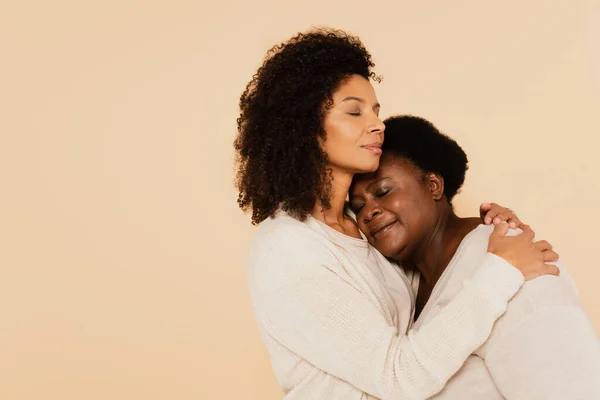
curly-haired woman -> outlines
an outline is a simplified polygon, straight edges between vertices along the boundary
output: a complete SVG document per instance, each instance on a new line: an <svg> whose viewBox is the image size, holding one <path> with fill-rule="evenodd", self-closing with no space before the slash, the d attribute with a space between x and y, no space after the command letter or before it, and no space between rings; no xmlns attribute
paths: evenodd
<svg viewBox="0 0 600 400"><path fill-rule="evenodd" d="M385 128L378 116L380 107L370 80L379 80L372 70L371 57L358 38L334 30L315 30L295 37L271 49L241 97L235 148L237 153L239 204L243 210L251 210L253 223L259 225L251 249L248 268L249 289L258 325L271 357L276 376L288 399L366 399L371 398L422 399L438 393L472 352L486 340L496 319L505 311L508 302L526 280L545 274L558 274L557 267L544 263L558 258L545 241L532 244L533 234L530 229L517 236L505 237L508 224L499 224L490 238L487 255L477 273L466 281L460 293L429 323L411 331L415 301L408 276L369 245L359 252L344 244L351 240L365 241L354 219L345 213L345 203L354 174L377 170Z"/></svg>

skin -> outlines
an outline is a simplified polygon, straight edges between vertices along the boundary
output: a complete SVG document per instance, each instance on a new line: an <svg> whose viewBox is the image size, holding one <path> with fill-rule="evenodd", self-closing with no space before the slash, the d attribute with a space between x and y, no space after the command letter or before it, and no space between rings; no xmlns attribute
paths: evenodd
<svg viewBox="0 0 600 400"><path fill-rule="evenodd" d="M321 204L317 203L311 213L313 217L327 224L341 233L357 238L361 237L356 222L345 214L345 204L354 175L369 173L377 170L381 155L380 147L384 140L385 125L379 117L380 106L374 88L368 80L358 75L353 75L342 82L332 96L333 103L324 116L324 128L326 132L326 138L321 144L323 151L327 154L329 161L327 168L331 173L332 180L331 207L326 209ZM502 221L508 221L516 227L521 221L509 210L494 203L490 204L484 203L481 208L482 218L485 213L486 223L498 224Z"/></svg>
<svg viewBox="0 0 600 400"><path fill-rule="evenodd" d="M481 223L480 218L459 218L454 212L444 193L444 180L439 174L423 172L409 160L391 155L385 155L381 161L380 168L374 173L358 177L351 193L351 207L356 214L359 227L365 234L371 244L387 257L402 262L405 267L417 268L422 274L417 298L416 311L418 314L429 297L433 288L456 251L460 243L468 233Z"/></svg>
<svg viewBox="0 0 600 400"><path fill-rule="evenodd" d="M440 174L423 171L411 161L393 154L386 154L381 159L379 169L375 172L357 176L351 190L351 208L355 212L360 230L364 233L371 244L385 256L400 262L407 268L417 268L421 274L420 284L417 297L415 318L418 316L429 298L434 287L466 235L482 222L480 218L462 218L457 216L444 193L444 180ZM549 252L548 256L555 254L547 242L542 241L535 244L540 250Z"/></svg>
<svg viewBox="0 0 600 400"><path fill-rule="evenodd" d="M326 112L323 120L326 137L320 144L328 159L327 169L331 179L330 208L317 203L311 212L311 216L343 234L361 239L359 228L361 221L356 221L345 213L346 200L355 175L372 173L378 169L382 155L381 146L384 140L385 125L379 117L380 106L374 88L368 80L358 75L354 75L341 82L332 95L333 103ZM506 229L491 237L489 250L508 261L522 272L527 279L549 272L542 262L542 249L531 249L533 233L520 237L505 237ZM439 216L443 210L432 207L420 217L425 221L433 217L439 222ZM501 217L503 211L493 208L486 213L486 218L497 216ZM425 253L427 242L419 242L420 253ZM435 283L433 277L426 278L432 288ZM426 235L422 231L420 239L424 240ZM438 248L439 243L430 243ZM430 205L443 203L430 202ZM446 228L445 224L438 229ZM440 240L437 236L431 239ZM449 226L456 221L451 220ZM532 260L538 262L533 265ZM510 217L515 217L511 212Z"/></svg>
<svg viewBox="0 0 600 400"><path fill-rule="evenodd" d="M361 237L355 221L344 213L346 198L353 178L355 174L375 171L378 167L384 135L385 126L379 117L380 106L373 87L369 81L361 76L353 75L341 83L337 90L333 94L333 104L324 117L324 127L328 137L320 144L329 158L328 168L332 176L331 208L325 209L318 203L310 214L315 218L325 223L342 233L357 238Z"/></svg>

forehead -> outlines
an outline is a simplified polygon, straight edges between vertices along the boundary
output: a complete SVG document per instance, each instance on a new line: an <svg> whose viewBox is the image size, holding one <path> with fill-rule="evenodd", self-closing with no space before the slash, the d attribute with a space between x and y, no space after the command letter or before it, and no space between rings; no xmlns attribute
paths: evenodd
<svg viewBox="0 0 600 400"><path fill-rule="evenodd" d="M384 175L388 176L391 174L410 174L412 175L418 172L419 168L414 162L407 158L401 155L391 153L385 154L385 152L381 159L379 167L376 173L378 173L380 177Z"/></svg>
<svg viewBox="0 0 600 400"><path fill-rule="evenodd" d="M411 161L404 157L393 154L385 154L385 152L380 161L379 168L374 172L366 174L361 174L355 175L351 192L351 196L361 190L366 190L367 186L373 182L386 178L390 178L394 180L398 180L409 176L413 176L417 175L419 168Z"/></svg>
<svg viewBox="0 0 600 400"><path fill-rule="evenodd" d="M376 93L371 83L363 77L359 75L353 75L342 81L333 94L333 98L335 102L339 102L343 100L347 97L357 97L376 102Z"/></svg>

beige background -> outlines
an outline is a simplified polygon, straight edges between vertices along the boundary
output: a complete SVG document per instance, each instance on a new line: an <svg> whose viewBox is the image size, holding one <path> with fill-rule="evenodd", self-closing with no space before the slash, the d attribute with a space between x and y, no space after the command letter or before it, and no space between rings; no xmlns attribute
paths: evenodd
<svg viewBox="0 0 600 400"><path fill-rule="evenodd" d="M0 7L0 360L0 399L273 399L282 398L254 323L245 285L244 258L254 229L237 208L232 176L232 148L238 97L270 46L312 25L326 25L347 29L363 38L385 79L377 88L384 116L400 112L425 116L457 139L472 159L466 187L457 200L461 214L476 214L478 203L490 199L511 207L557 248L577 281L584 306L600 332L600 272L597 264L600 184L599 134L600 74L600 9L598 1L419 2L221 1L216 2L68 1L5 1Z"/></svg>

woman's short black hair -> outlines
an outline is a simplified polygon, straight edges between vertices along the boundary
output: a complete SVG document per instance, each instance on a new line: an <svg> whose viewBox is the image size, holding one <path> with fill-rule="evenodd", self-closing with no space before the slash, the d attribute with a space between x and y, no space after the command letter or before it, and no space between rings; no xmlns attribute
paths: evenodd
<svg viewBox="0 0 600 400"><path fill-rule="evenodd" d="M237 170L238 203L242 210L252 210L252 222L256 224L272 216L281 208L300 220L305 219L318 202L326 208L330 206L331 181L326 170L327 155L321 150L319 139L326 139L323 123L325 113L332 103L332 93L345 80L354 74L369 79L380 80L371 70L374 65L369 54L359 39L339 30L318 29L296 35L287 41L273 47L268 53L264 62L247 85L240 99L240 114L237 120L238 133L234 143L236 152Z"/></svg>
<svg viewBox="0 0 600 400"><path fill-rule="evenodd" d="M444 193L450 203L463 184L468 166L468 159L466 154L456 141L441 132L430 122L423 118L409 115L400 115L388 118L384 122L386 127L385 138L382 148L385 155L390 154L408 159L424 172L432 172L440 174L444 180Z"/></svg>

